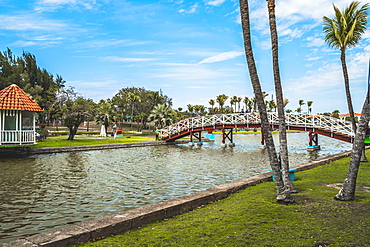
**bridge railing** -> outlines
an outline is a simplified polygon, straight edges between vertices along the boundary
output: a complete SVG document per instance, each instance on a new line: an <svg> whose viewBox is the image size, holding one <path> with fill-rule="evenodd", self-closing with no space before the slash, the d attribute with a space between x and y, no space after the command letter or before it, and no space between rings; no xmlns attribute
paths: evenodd
<svg viewBox="0 0 370 247"><path fill-rule="evenodd" d="M164 138L184 132L192 129L213 126L246 124L244 125L253 124L260 124L260 118L258 113L235 113L233 114L219 114L207 116L195 117L181 120L160 130L160 136ZM352 128L351 122L322 115L312 115L293 113L285 114L286 126L292 126L307 127L323 129L333 132L337 132L351 136L354 136ZM269 120L270 124L278 125L279 122L277 113L268 113Z"/></svg>

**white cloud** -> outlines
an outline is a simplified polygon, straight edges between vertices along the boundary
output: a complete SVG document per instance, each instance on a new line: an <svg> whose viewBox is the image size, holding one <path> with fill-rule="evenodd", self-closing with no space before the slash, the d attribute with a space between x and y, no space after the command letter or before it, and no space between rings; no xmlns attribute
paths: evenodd
<svg viewBox="0 0 370 247"><path fill-rule="evenodd" d="M325 41L320 37L311 36L306 39L308 42L306 46L309 47L320 47L325 45Z"/></svg>
<svg viewBox="0 0 370 247"><path fill-rule="evenodd" d="M153 43L150 41L140 41L126 40L122 40L111 39L107 40L93 40L80 43L76 46L79 48L95 48L114 47L124 47L138 45L144 45Z"/></svg>
<svg viewBox="0 0 370 247"><path fill-rule="evenodd" d="M244 55L244 52L230 51L232 52L227 52L221 53L219 54L205 59L200 62L199 63L199 64L212 63L224 61L232 59L236 57Z"/></svg>
<svg viewBox="0 0 370 247"><path fill-rule="evenodd" d="M42 18L37 15L27 14L25 15L0 15L0 29L7 30L15 30L19 31L34 30L41 30L54 31L65 30L69 26L62 22L54 20L50 20Z"/></svg>
<svg viewBox="0 0 370 247"><path fill-rule="evenodd" d="M196 12L199 6L199 5L200 4L196 3L192 6L191 6L189 10L181 9L177 12L183 13L190 14L191 14Z"/></svg>
<svg viewBox="0 0 370 247"><path fill-rule="evenodd" d="M208 5L215 6L220 6L221 4L225 2L225 0L212 0L210 2L209 0L206 4Z"/></svg>
<svg viewBox="0 0 370 247"><path fill-rule="evenodd" d="M123 57L111 56L107 56L102 58L103 61L118 62L143 62L154 61L158 59L152 58L131 58Z"/></svg>
<svg viewBox="0 0 370 247"><path fill-rule="evenodd" d="M72 6L74 7L81 6L86 9L92 9L95 4L96 6L96 0L39 0L36 4L36 10L39 11L53 11L64 6Z"/></svg>

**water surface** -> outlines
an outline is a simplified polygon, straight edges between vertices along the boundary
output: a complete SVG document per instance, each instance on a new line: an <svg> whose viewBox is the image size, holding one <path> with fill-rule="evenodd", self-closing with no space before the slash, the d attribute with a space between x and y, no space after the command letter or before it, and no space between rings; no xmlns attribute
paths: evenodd
<svg viewBox="0 0 370 247"><path fill-rule="evenodd" d="M234 135L235 148L220 148L221 137L217 134L214 142L206 143L202 146L174 145L139 147L108 150L35 155L19 158L0 158L0 243L4 243L67 225L121 212L146 205L246 178L266 172L270 169L266 150L259 149L261 135L241 135ZM306 151L308 140L308 133L289 133L288 140L291 166L314 159L351 149L349 144L325 137L319 137L322 150L313 152ZM273 138L278 138L276 133Z"/></svg>

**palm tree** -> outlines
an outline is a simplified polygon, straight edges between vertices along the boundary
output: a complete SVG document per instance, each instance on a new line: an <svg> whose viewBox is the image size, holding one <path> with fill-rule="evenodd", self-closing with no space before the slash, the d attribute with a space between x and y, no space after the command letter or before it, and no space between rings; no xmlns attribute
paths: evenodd
<svg viewBox="0 0 370 247"><path fill-rule="evenodd" d="M216 100L210 99L208 103L211 105L211 111L212 115L214 112L213 107L214 109L215 101Z"/></svg>
<svg viewBox="0 0 370 247"><path fill-rule="evenodd" d="M141 102L141 100L139 96L135 94L132 93L128 95L126 99L131 105L131 119L130 130L132 130L132 123L134 120L134 108L136 103Z"/></svg>
<svg viewBox="0 0 370 247"><path fill-rule="evenodd" d="M231 109L234 104L235 108L234 106L235 109L234 112L236 112L237 103L238 101L238 97L236 96L234 96L230 99Z"/></svg>
<svg viewBox="0 0 370 247"><path fill-rule="evenodd" d="M249 97L245 96L243 100L243 102L245 105L245 112L247 112L249 108L249 111L251 111L251 108L249 107L251 103L251 99L250 101Z"/></svg>
<svg viewBox="0 0 370 247"><path fill-rule="evenodd" d="M349 82L349 79L346 62L346 49L348 48L355 47L359 42L363 33L365 33L367 26L367 13L369 4L366 4L360 7L360 1L354 1L342 12L333 4L335 15L334 19L324 16L323 19L323 31L325 34L325 40L329 47L338 49L342 52L340 57L342 66L346 94L349 113L354 131L356 132L356 125L351 97Z"/></svg>
<svg viewBox="0 0 370 247"><path fill-rule="evenodd" d="M278 111L279 125L279 132L280 152L282 172L283 176L282 176L286 193L285 191L285 196L290 197L290 192L297 192L290 178L289 171L289 161L287 141L286 127L285 118L285 112L284 107L288 102L286 99L284 103L283 91L281 83L279 64L278 55L278 37L276 24L275 7L275 0L267 0L268 4L269 22L271 38L272 50L273 65L274 79L276 98L276 104L274 104Z"/></svg>
<svg viewBox="0 0 370 247"><path fill-rule="evenodd" d="M300 108L299 112L302 112L302 105L306 104L305 103L304 100L299 100L298 104L299 102L299 108ZM298 111L297 110L297 112L298 112Z"/></svg>
<svg viewBox="0 0 370 247"><path fill-rule="evenodd" d="M264 133L265 140L271 167L273 171L275 178L275 182L278 194L277 199L279 201L286 201L288 202L292 200L286 193L283 182L280 176L280 166L277 155L271 132L270 131L270 126L266 110L266 104L265 106L260 82L254 58L251 42L250 24L249 17L249 11L248 0L240 0L240 10L245 52L249 73L258 107L260 112L261 126Z"/></svg>
<svg viewBox="0 0 370 247"><path fill-rule="evenodd" d="M223 111L223 107L225 103L228 98L229 97L224 94L220 95L219 94L216 98L216 101L219 105L221 113Z"/></svg>
<svg viewBox="0 0 370 247"><path fill-rule="evenodd" d="M368 127L368 124L370 120L370 105L368 100L369 94L368 94L363 106L361 114L361 119L360 117L358 128L355 136L353 145L351 155L350 163L348 171L342 187L338 194L334 198L337 200L345 201L349 201L354 200L355 191L356 187L356 182L360 164L363 155L364 145L364 141Z"/></svg>
<svg viewBox="0 0 370 247"><path fill-rule="evenodd" d="M193 115L194 110L194 106L190 104L187 105L188 112L192 115Z"/></svg>
<svg viewBox="0 0 370 247"><path fill-rule="evenodd" d="M104 125L105 131L107 131L108 127L112 124L114 120L114 116L117 114L111 101L109 100L101 100L98 104L97 112L98 112L96 116L95 117L95 121L99 124Z"/></svg>
<svg viewBox="0 0 370 247"><path fill-rule="evenodd" d="M312 107L313 101L307 101L308 114L310 114L312 110L311 105Z"/></svg>
<svg viewBox="0 0 370 247"><path fill-rule="evenodd" d="M173 110L169 107L164 104L158 104L158 105L154 107L151 113L148 118L149 118L149 120L154 122L155 126L162 128L167 125L171 124L173 115Z"/></svg>
<svg viewBox="0 0 370 247"><path fill-rule="evenodd" d="M238 102L238 112L240 112L240 103L242 99L241 97L237 97L235 101L237 104Z"/></svg>

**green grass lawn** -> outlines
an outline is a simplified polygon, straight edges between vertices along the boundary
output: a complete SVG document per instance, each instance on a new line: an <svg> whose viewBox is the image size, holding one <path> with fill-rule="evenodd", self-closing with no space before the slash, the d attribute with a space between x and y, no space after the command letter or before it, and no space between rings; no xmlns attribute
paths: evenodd
<svg viewBox="0 0 370 247"><path fill-rule="evenodd" d="M148 142L155 141L155 137L147 136L128 136L118 137L115 139L112 137L87 136L75 136L74 140L70 141L66 140L68 136L58 136L54 137L47 137L47 139L38 142L38 144L30 146L32 148L40 148L53 147L76 146L92 145L115 144L124 143L143 142Z"/></svg>
<svg viewBox="0 0 370 247"><path fill-rule="evenodd" d="M355 200L351 202L340 202L333 199L345 178L350 158L344 158L329 164L297 173L294 183L299 193L293 195L297 203L286 206L275 203L276 191L274 182L267 182L250 187L222 200L166 220L149 224L122 234L80 246L182 246L302 246L370 246L370 167L369 163L361 165L358 178L358 183Z"/></svg>

